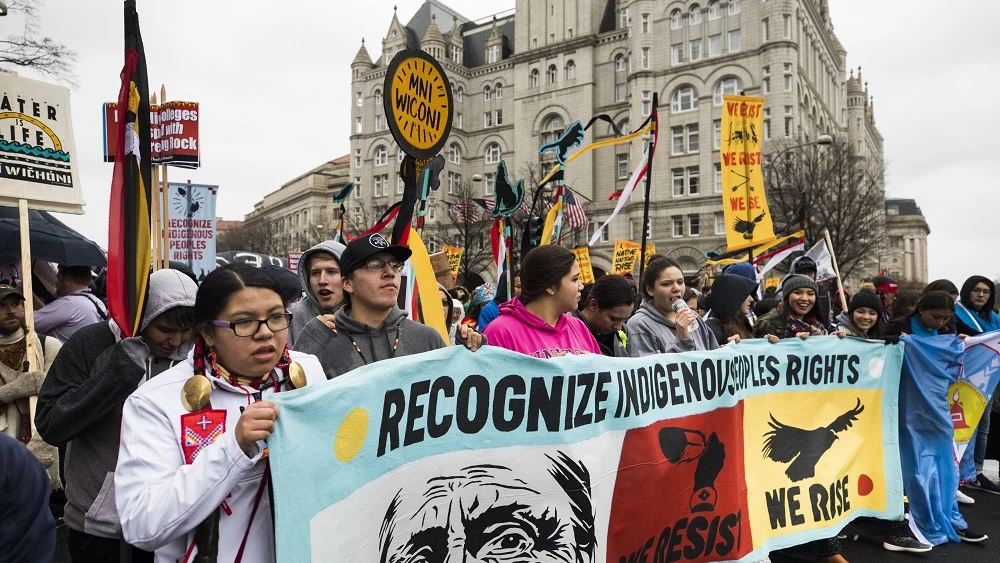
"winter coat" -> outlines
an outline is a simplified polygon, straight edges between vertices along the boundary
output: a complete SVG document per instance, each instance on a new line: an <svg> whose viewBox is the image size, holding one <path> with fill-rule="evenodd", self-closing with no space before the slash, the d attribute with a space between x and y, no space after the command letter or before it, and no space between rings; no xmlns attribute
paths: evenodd
<svg viewBox="0 0 1000 563"><path fill-rule="evenodd" d="M701 318L696 318L696 326L692 326L690 330L692 340L684 341L677 338L674 333L675 323L669 320L649 301L644 301L636 312L629 320L627 326L627 354L631 357L640 357L660 353L671 353L698 350L712 350L720 347L714 335Z"/></svg>
<svg viewBox="0 0 1000 563"><path fill-rule="evenodd" d="M919 322L916 313L910 315L898 317L892 320L886 325L885 332L885 336L898 336L902 334L912 334L912 330L911 323L915 322ZM956 334L956 329L953 321L948 321L950 322L937 330L937 335Z"/></svg>
<svg viewBox="0 0 1000 563"><path fill-rule="evenodd" d="M602 353L596 341L584 322L568 313L560 315L555 326L551 326L528 310L518 296L500 306L500 315L488 325L484 333L489 340L489 344L538 358L549 358L561 353L576 354L585 352L597 354Z"/></svg>
<svg viewBox="0 0 1000 563"><path fill-rule="evenodd" d="M49 507L50 484L44 468L22 443L0 432L0 560L15 562L44 562L53 561L56 544L55 522Z"/></svg>
<svg viewBox="0 0 1000 563"><path fill-rule="evenodd" d="M960 299L956 305L954 319L956 323L956 329L958 333L972 336L991 331L1000 330L1000 316L994 310L996 303L996 287L993 281L983 276L972 276L964 283L960 293ZM984 283L989 286L991 292L986 304L977 312L971 304L971 290L977 283Z"/></svg>
<svg viewBox="0 0 1000 563"><path fill-rule="evenodd" d="M294 345L296 339L308 323L320 315L336 313L336 310L328 310L321 307L318 299L311 288L309 272L311 259L315 253L322 251L333 255L339 264L341 256L346 247L337 241L329 240L320 243L304 252L298 262L297 272L302 287L306 294L304 298L291 306L290 311L293 315L288 334L288 341Z"/></svg>
<svg viewBox="0 0 1000 563"><path fill-rule="evenodd" d="M728 339L723 327L723 322L739 315L739 308L749 296L756 292L758 283L740 275L736 275L727 273L715 279L712 288L712 292L708 298L710 309L707 325L712 331L717 343L725 343Z"/></svg>

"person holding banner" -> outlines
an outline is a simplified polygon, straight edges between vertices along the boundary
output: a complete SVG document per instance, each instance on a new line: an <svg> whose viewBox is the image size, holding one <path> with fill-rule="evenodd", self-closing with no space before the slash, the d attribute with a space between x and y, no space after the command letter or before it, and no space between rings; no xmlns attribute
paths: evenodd
<svg viewBox="0 0 1000 563"><path fill-rule="evenodd" d="M781 287L782 301L777 308L760 318L754 332L757 337L772 335L780 339L796 337L805 339L812 335L827 335L826 326L821 319L817 299L819 292L817 284L810 278L801 274L790 274L784 278Z"/></svg>
<svg viewBox="0 0 1000 563"><path fill-rule="evenodd" d="M706 324L712 331L718 342L738 342L743 339L753 338L753 329L748 315L753 297L757 290L758 283L740 275L724 274L714 280L710 294L707 299L710 310Z"/></svg>
<svg viewBox="0 0 1000 563"><path fill-rule="evenodd" d="M590 353L601 354L601 349L585 323L570 313L576 311L583 287L579 281L580 267L572 251L557 245L545 245L534 248L525 256L522 266L521 295L501 305L499 317L487 327L485 333L492 345L539 358L548 358L570 354Z"/></svg>
<svg viewBox="0 0 1000 563"><path fill-rule="evenodd" d="M627 336L623 330L624 324L631 316L634 304L634 298L630 284L621 275L607 274L598 279L591 287L585 298L586 303L582 310L576 310L572 312L575 317L583 321L594 337L604 356L625 356L624 350L627 346Z"/></svg>
<svg viewBox="0 0 1000 563"><path fill-rule="evenodd" d="M289 342L294 345L295 339L310 321L320 315L336 313L344 303L344 298L340 265L340 258L346 246L336 240L326 240L314 246L302 254L298 262L297 271L301 286L305 291L305 297L289 309L293 316L288 336Z"/></svg>
<svg viewBox="0 0 1000 563"><path fill-rule="evenodd" d="M895 318L885 327L885 336L898 336L902 334L911 334L919 336L930 336L948 334L956 334L955 326L952 322L952 318L955 308L955 303L949 295L942 291L930 291L920 297L912 314Z"/></svg>
<svg viewBox="0 0 1000 563"><path fill-rule="evenodd" d="M886 326L882 320L883 313L881 302L871 283L861 284L860 290L851 300L847 311L838 316L837 320L839 329L850 336L868 339L877 339L882 337Z"/></svg>
<svg viewBox="0 0 1000 563"><path fill-rule="evenodd" d="M627 325L627 356L640 357L660 353L671 353L695 350L711 350L719 347L714 335L704 322L683 300L686 287L683 273L678 263L664 256L655 256L649 262L644 271L641 282L642 303Z"/></svg>

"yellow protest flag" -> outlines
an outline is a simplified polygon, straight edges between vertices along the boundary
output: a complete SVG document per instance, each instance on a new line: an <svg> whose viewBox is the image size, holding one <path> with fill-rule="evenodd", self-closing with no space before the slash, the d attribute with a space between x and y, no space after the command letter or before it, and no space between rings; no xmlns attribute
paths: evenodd
<svg viewBox="0 0 1000 563"><path fill-rule="evenodd" d="M652 256L656 254L656 247L654 243L647 243L645 247L645 254L643 266L645 267L649 265L648 264Z"/></svg>
<svg viewBox="0 0 1000 563"><path fill-rule="evenodd" d="M449 267L451 271L453 279L456 279L459 272L462 257L464 253L464 248L445 245L442 248L446 253L449 263Z"/></svg>
<svg viewBox="0 0 1000 563"><path fill-rule="evenodd" d="M595 279L589 252L589 247L584 246L572 249L573 252L580 267L580 274L579 281L584 284L594 283Z"/></svg>
<svg viewBox="0 0 1000 563"><path fill-rule="evenodd" d="M639 256L640 244L629 240L616 239L612 267L612 273L620 275L631 272L634 267Z"/></svg>
<svg viewBox="0 0 1000 563"><path fill-rule="evenodd" d="M726 226L727 250L732 251L750 247L774 240L773 224L764 189L762 168L761 145L763 138L763 98L731 95L724 95L721 119L721 148L720 155L722 171L723 207Z"/></svg>
<svg viewBox="0 0 1000 563"><path fill-rule="evenodd" d="M553 236L556 218L559 212L562 210L563 202L559 201L549 210L544 223L543 230L539 244L540 246L550 244Z"/></svg>

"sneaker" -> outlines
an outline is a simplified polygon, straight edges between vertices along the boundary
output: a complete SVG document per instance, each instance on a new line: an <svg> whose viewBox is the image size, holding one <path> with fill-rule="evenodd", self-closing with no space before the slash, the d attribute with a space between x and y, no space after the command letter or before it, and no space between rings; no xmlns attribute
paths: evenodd
<svg viewBox="0 0 1000 563"><path fill-rule="evenodd" d="M901 552L924 553L932 550L932 546L921 542L915 538L911 537L893 536L886 536L883 546L886 550L896 552Z"/></svg>
<svg viewBox="0 0 1000 563"><path fill-rule="evenodd" d="M1000 494L1000 486L989 479L983 473L979 473L974 481L967 483L967 486L973 488L985 491L994 494Z"/></svg>
<svg viewBox="0 0 1000 563"><path fill-rule="evenodd" d="M957 500L959 504L966 504L968 505L975 504L975 499L967 495L959 489L957 492Z"/></svg>
<svg viewBox="0 0 1000 563"><path fill-rule="evenodd" d="M972 530L967 528L968 529L956 530L956 531L961 541L966 542L972 543L976 543L984 541L988 539L988 536L985 534L978 533Z"/></svg>

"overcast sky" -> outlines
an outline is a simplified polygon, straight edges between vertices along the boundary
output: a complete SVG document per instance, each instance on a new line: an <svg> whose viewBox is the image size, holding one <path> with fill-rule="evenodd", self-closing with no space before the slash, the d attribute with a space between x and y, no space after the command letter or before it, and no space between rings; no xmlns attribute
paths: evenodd
<svg viewBox="0 0 1000 563"><path fill-rule="evenodd" d="M184 0L138 2L151 87L167 84L168 99L201 102L202 168L196 172L170 168L170 180L220 185L217 216L239 220L266 194L317 165L349 152L350 64L364 36L375 59L397 3L404 24L423 0L369 0L359 3L325 0ZM836 31L848 52L848 67L863 66L863 76L875 98L877 124L885 139L888 197L916 198L930 225L930 279L947 277L959 284L973 272L1000 278L1000 198L996 177L1000 164L993 142L1000 129L994 94L1000 78L1000 37L993 28L1000 19L1000 3L990 0L964 0L946 11L940 2L834 0L831 9ZM72 107L76 146L87 207L85 216L60 216L65 222L106 247L108 199L112 165L102 162L101 103L116 99L123 58L122 2L114 0L47 0L41 14L44 32L79 53ZM513 7L514 1L449 0L444 3L473 20ZM4 32L15 22L0 20Z"/></svg>

